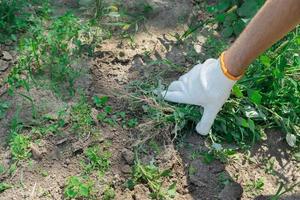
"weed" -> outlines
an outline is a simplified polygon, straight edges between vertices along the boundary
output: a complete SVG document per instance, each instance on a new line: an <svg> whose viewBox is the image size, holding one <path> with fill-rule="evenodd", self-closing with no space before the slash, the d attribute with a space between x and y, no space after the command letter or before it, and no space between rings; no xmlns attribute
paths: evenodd
<svg viewBox="0 0 300 200"><path fill-rule="evenodd" d="M14 135L10 143L10 148L13 159L13 160L17 161L26 159L30 157L31 156L30 149L30 141L29 137L24 135L19 134L15 134L17 135Z"/></svg>
<svg viewBox="0 0 300 200"><path fill-rule="evenodd" d="M5 42L5 40L10 39L16 39L16 35L14 34L18 31L21 31L25 29L28 25L29 20L28 19L28 18L30 14L23 11L25 7L29 2L28 1L18 0L14 0L6 1L8 0L4 1L1 1L0 4L0 43Z"/></svg>
<svg viewBox="0 0 300 200"><path fill-rule="evenodd" d="M290 186L285 188L284 185L284 183L280 182L280 185L275 195L274 195L269 199L272 200L280 200L282 196L283 195L289 192L293 191L296 186L300 185L300 183L296 183Z"/></svg>
<svg viewBox="0 0 300 200"><path fill-rule="evenodd" d="M109 98L106 96L101 97L95 96L93 97L93 101L95 105L100 111L97 115L97 119L101 122L106 123L110 125L116 125L120 120L122 128L133 128L138 125L138 119L136 118L127 119L126 112L120 111L122 112L115 112L113 115L113 111L111 106L107 105Z"/></svg>
<svg viewBox="0 0 300 200"><path fill-rule="evenodd" d="M72 125L72 129L77 132L78 135L85 135L90 133L94 130L92 130L92 126L94 123L94 121L91 115L91 106L85 101L87 101L85 97L83 96L82 96L78 103L72 106L71 111L71 117Z"/></svg>
<svg viewBox="0 0 300 200"><path fill-rule="evenodd" d="M93 187L94 185L91 181L87 180L82 180L82 178L75 176L71 176L68 180L65 187L64 191L64 195L66 199L79 199L86 198L88 199L92 197L93 195L94 190Z"/></svg>
<svg viewBox="0 0 300 200"><path fill-rule="evenodd" d="M246 192L250 192L254 194L257 194L263 190L264 184L264 180L261 178L259 178L255 180L250 182L249 183L245 185L245 188Z"/></svg>
<svg viewBox="0 0 300 200"><path fill-rule="evenodd" d="M100 152L100 150L98 146L94 146L86 149L84 153L87 159L87 163L85 164L84 165L84 169L86 173L90 173L94 170L98 170L100 174L100 176L103 176L105 173L110 167L110 161L111 153L107 151Z"/></svg>
<svg viewBox="0 0 300 200"><path fill-rule="evenodd" d="M127 181L126 185L129 189L133 189L136 184L139 183L143 183L147 184L147 185L151 191L151 195L150 193L151 198L161 200L161 199L165 199L174 198L176 194L176 184L175 182L171 184L168 188L168 189L163 188L162 185L164 181L164 178L169 177L170 177L172 171L168 170L160 171L158 167L157 167L152 163L148 165L144 165L137 161L133 167L132 178Z"/></svg>
<svg viewBox="0 0 300 200"><path fill-rule="evenodd" d="M207 7L208 12L213 13L215 16L215 20L222 25L223 30L222 31L222 35L225 37L229 37L233 35L238 36L242 31L246 25L255 14L259 8L263 5L264 1L262 0L245 1L227 0L222 0L215 5Z"/></svg>
<svg viewBox="0 0 300 200"><path fill-rule="evenodd" d="M13 187L13 185L3 182L0 182L0 193L4 192L4 191Z"/></svg>
<svg viewBox="0 0 300 200"><path fill-rule="evenodd" d="M29 90L30 79L36 85L49 87L59 94L66 88L68 88L71 95L74 93L74 82L80 73L74 66L82 50L82 43L80 39L80 32L86 27L80 24L78 19L71 14L68 13L54 20L49 26L45 26L42 22L38 23L34 26L32 26L26 36L20 41L19 48L19 52L20 54L17 65L13 68L7 80L10 86L10 93L16 88L21 86ZM44 80L50 80L49 84ZM38 82L38 78L42 83Z"/></svg>
<svg viewBox="0 0 300 200"><path fill-rule="evenodd" d="M114 190L111 186L107 186L103 193L103 195L102 200L111 200L115 199L115 197L116 195Z"/></svg>

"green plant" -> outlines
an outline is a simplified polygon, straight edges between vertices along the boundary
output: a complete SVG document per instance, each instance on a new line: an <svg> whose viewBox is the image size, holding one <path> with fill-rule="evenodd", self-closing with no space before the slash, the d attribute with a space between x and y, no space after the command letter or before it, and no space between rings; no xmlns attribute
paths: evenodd
<svg viewBox="0 0 300 200"><path fill-rule="evenodd" d="M93 195L94 189L93 187L94 185L91 181L87 180L83 180L82 178L75 176L71 176L68 180L65 187L64 191L64 195L66 199L81 199L85 198L87 199L91 199Z"/></svg>
<svg viewBox="0 0 300 200"><path fill-rule="evenodd" d="M12 185L4 182L0 182L0 193L4 192L4 191L13 187Z"/></svg>
<svg viewBox="0 0 300 200"><path fill-rule="evenodd" d="M207 7L208 12L212 13L215 15L215 19L218 23L222 25L223 30L222 31L222 35L225 37L229 37L233 35L238 36L242 31L246 25L255 14L260 7L262 6L265 1L263 0L250 0L252 1L244 0L241 1L237 0L222 0L217 3L217 4L210 6Z"/></svg>
<svg viewBox="0 0 300 200"><path fill-rule="evenodd" d="M103 23L106 25L116 27L120 27L122 32L123 37L130 38L130 31L131 29L134 33L138 31L140 26L149 16L153 10L152 6L150 4L146 3L141 3L136 5L133 12L128 11L128 10L121 5L119 6L111 6L107 7L106 12L104 15L110 19L109 22Z"/></svg>
<svg viewBox="0 0 300 200"><path fill-rule="evenodd" d="M250 192L254 194L256 194L263 190L264 184L264 180L261 178L259 178L255 180L250 182L249 183L245 185L245 188L246 192Z"/></svg>
<svg viewBox="0 0 300 200"><path fill-rule="evenodd" d="M102 200L111 200L115 199L115 197L116 195L114 190L111 186L107 186L103 193L103 195Z"/></svg>
<svg viewBox="0 0 300 200"><path fill-rule="evenodd" d="M83 96L82 96L79 101L74 105L71 108L71 113L72 129L77 131L76 132L80 135L84 135L92 132L94 121L91 114L91 107L87 102L86 98Z"/></svg>
<svg viewBox="0 0 300 200"><path fill-rule="evenodd" d="M15 134L12 138L10 144L10 148L13 159L13 160L17 161L26 159L30 157L31 156L30 149L30 141L29 137L21 134Z"/></svg>
<svg viewBox="0 0 300 200"><path fill-rule="evenodd" d="M106 171L110 168L110 161L111 153L107 151L104 151L100 152L99 146L94 146L86 149L84 153L87 159L86 163L84 164L84 168L86 173L90 173L94 170L98 170L101 176L103 176Z"/></svg>
<svg viewBox="0 0 300 200"><path fill-rule="evenodd" d="M110 125L116 125L119 120L123 128L134 128L138 123L138 119L136 118L127 119L126 112L122 111L113 113L113 110L111 106L107 105L109 99L108 96L104 96L100 97L96 96L93 96L93 101L95 105L100 111L97 115L97 119L101 122L106 123Z"/></svg>
<svg viewBox="0 0 300 200"><path fill-rule="evenodd" d="M28 18L29 13L23 12L23 10L26 4L28 4L28 1L18 0L13 0L7 1L0 1L0 43L5 41L7 39L16 39L16 35L10 35L17 32L15 31L20 31L25 29L27 27L28 23Z"/></svg>
<svg viewBox="0 0 300 200"><path fill-rule="evenodd" d="M160 200L165 199L174 198L176 194L176 183L174 182L166 189L162 187L165 178L169 177L171 175L171 171L170 170L166 170L162 171L152 163L148 165L144 165L142 164L138 161L136 161L135 165L134 165L132 174L132 178L127 181L126 185L129 189L133 189L136 184L141 183L145 183L149 188L151 192L150 197L151 195L151 198Z"/></svg>
<svg viewBox="0 0 300 200"><path fill-rule="evenodd" d="M82 43L80 39L80 33L85 28L74 15L68 13L52 21L47 27L41 22L32 26L24 38L19 42L19 54L20 54L17 65L12 70L7 80L10 86L10 93L16 88L21 86L29 90L30 88L30 80L37 85L42 86L48 86L58 93L62 92L65 88L69 89L70 94L74 94L74 82L81 72L74 67L82 49ZM50 80L50 82L45 81L45 77ZM43 82L42 83L38 82L38 79Z"/></svg>
<svg viewBox="0 0 300 200"><path fill-rule="evenodd" d="M296 183L288 187L284 187L284 183L280 182L280 185L275 195L274 195L269 199L272 200L280 200L282 196L283 195L294 190L294 188L300 184L300 183Z"/></svg>

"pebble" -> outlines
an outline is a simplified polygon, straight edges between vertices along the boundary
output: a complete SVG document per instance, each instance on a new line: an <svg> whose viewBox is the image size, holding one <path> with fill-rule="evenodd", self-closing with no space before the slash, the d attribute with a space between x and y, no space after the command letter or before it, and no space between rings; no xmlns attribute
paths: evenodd
<svg viewBox="0 0 300 200"><path fill-rule="evenodd" d="M9 66L9 63L3 60L0 60L0 71L2 71L2 72L7 70Z"/></svg>
<svg viewBox="0 0 300 200"><path fill-rule="evenodd" d="M5 51L3 51L2 54L2 59L6 61L11 61L13 58L9 52Z"/></svg>
<svg viewBox="0 0 300 200"><path fill-rule="evenodd" d="M122 151L122 156L127 163L127 164L132 165L134 162L134 154L133 152L129 150L124 148Z"/></svg>

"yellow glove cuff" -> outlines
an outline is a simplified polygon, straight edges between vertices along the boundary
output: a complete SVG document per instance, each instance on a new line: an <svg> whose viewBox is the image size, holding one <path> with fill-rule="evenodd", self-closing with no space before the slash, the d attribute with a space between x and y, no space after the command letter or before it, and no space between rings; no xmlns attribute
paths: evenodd
<svg viewBox="0 0 300 200"><path fill-rule="evenodd" d="M240 79L243 75L237 76L237 77L229 73L224 61L224 58L225 52L222 52L221 57L220 55L220 60L221 68L225 76L231 80L236 81Z"/></svg>

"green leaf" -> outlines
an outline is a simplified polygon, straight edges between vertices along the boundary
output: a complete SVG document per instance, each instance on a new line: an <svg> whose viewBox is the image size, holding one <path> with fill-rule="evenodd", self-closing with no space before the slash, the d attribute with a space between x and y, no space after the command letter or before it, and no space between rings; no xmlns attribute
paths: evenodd
<svg viewBox="0 0 300 200"><path fill-rule="evenodd" d="M135 182L131 179L127 180L127 181L125 185L129 190L133 190L135 185Z"/></svg>
<svg viewBox="0 0 300 200"><path fill-rule="evenodd" d="M239 117L238 120L239 124L244 127L247 128L249 127L248 121L246 119Z"/></svg>
<svg viewBox="0 0 300 200"><path fill-rule="evenodd" d="M248 124L250 129L254 134L255 130L255 125L254 121L249 118L248 119Z"/></svg>
<svg viewBox="0 0 300 200"><path fill-rule="evenodd" d="M229 8L230 4L231 6L231 1L229 0L223 0L219 2L216 6L216 10L219 11L224 11Z"/></svg>
<svg viewBox="0 0 300 200"><path fill-rule="evenodd" d="M240 16L246 17L250 17L254 16L254 15L260 7L260 6L256 1L252 0L246 0L237 11Z"/></svg>
<svg viewBox="0 0 300 200"><path fill-rule="evenodd" d="M174 198L176 195L176 182L173 182L168 188L167 192L169 197Z"/></svg>
<svg viewBox="0 0 300 200"><path fill-rule="evenodd" d="M219 22L224 22L226 18L226 15L224 13L220 13L222 14L218 14L216 17L216 20Z"/></svg>
<svg viewBox="0 0 300 200"><path fill-rule="evenodd" d="M96 107L101 108L105 105L106 105L106 102L107 104L109 98L108 97L108 96L99 97L97 96L93 96L93 101L96 106Z"/></svg>
<svg viewBox="0 0 300 200"><path fill-rule="evenodd" d="M258 90L253 90L249 89L248 92L248 96L252 102L256 104L260 104L261 102L262 96Z"/></svg>
<svg viewBox="0 0 300 200"><path fill-rule="evenodd" d="M81 195L81 196L85 197L89 197L89 195L90 191L88 186L84 184L82 184L81 186L80 184L79 192Z"/></svg>
<svg viewBox="0 0 300 200"><path fill-rule="evenodd" d="M263 56L260 56L259 60L264 66L268 67L272 64L270 64L271 60L268 56L265 55L261 55Z"/></svg>
<svg viewBox="0 0 300 200"><path fill-rule="evenodd" d="M245 23L241 20L237 20L239 21L235 21L233 24L233 29L236 36L237 36L242 32L245 27Z"/></svg>
<svg viewBox="0 0 300 200"><path fill-rule="evenodd" d="M3 182L0 182L0 193L3 192L8 189L12 188L12 186L13 185L9 184Z"/></svg>
<svg viewBox="0 0 300 200"><path fill-rule="evenodd" d="M167 169L168 170L164 170L160 175L160 176L165 177L169 177L171 174L171 170Z"/></svg>
<svg viewBox="0 0 300 200"><path fill-rule="evenodd" d="M241 91L239 86L238 85L234 85L233 88L233 90L232 91L235 96L239 98L243 97L243 95L242 91Z"/></svg>
<svg viewBox="0 0 300 200"><path fill-rule="evenodd" d="M228 26L224 28L221 33L224 37L230 37L233 33L233 28L230 26Z"/></svg>

